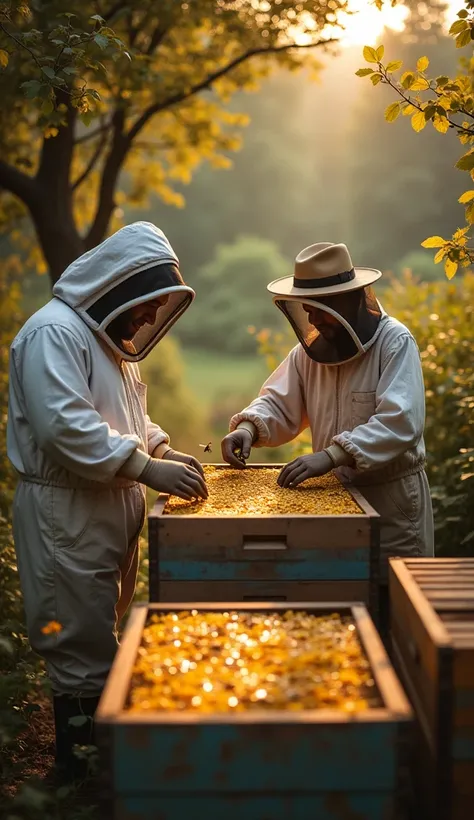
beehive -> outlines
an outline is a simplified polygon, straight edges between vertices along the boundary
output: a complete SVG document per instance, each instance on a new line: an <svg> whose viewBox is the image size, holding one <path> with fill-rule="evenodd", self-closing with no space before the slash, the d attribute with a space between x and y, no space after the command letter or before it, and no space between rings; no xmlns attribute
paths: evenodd
<svg viewBox="0 0 474 820"><path fill-rule="evenodd" d="M288 820L331 820L352 815L360 820L393 819L403 797L402 764L412 720L411 710L364 606L293 604L239 604L169 605L146 605L134 607L96 715L99 742L105 758L113 820L186 820L191 817L213 820ZM153 653L166 644L172 654L168 632L162 628L172 617L181 637L190 636L188 660L192 661L199 653L196 640L200 615L205 624L214 623L217 638L237 614L248 637L268 631L264 641L255 641L265 659L265 644L274 637L275 620L284 622L289 605L290 626L281 658L281 676L289 686L280 686L280 702L263 704L249 699L249 708L221 707L217 701L206 711L179 703L176 710L158 701L156 711L150 703L150 687L143 687L143 650L148 646ZM359 690L353 708L346 709L348 701L336 702L329 688L321 697L321 680L324 676L353 670ZM169 680L181 673L184 699L186 675L192 670L171 672L164 660L182 664L185 657L179 654L155 657L148 666ZM299 690L302 698L308 695L308 665L314 672L314 692L299 710L294 708L295 669L305 675L305 688ZM336 645L324 647L332 656L318 655L310 641L329 629L333 619ZM217 649L208 643L209 655L228 652L223 641ZM153 638L153 628L158 628L159 638ZM255 681L249 687L256 694ZM311 697L319 701L314 709ZM318 621L308 628L308 620ZM245 644L244 653L253 648Z"/></svg>
<svg viewBox="0 0 474 820"><path fill-rule="evenodd" d="M159 496L149 516L150 600L154 602L195 601L263 601L267 600L362 601L370 605L373 617L377 618L379 565L379 538L378 515L355 488L343 486L334 475L312 480L293 490L282 490L275 482L281 467L269 469L267 465L252 465L244 471L236 471L221 465L211 465L209 502L183 502L178 499L168 500L168 496ZM217 487L223 488L224 502L220 511L216 510Z"/></svg>
<svg viewBox="0 0 474 820"><path fill-rule="evenodd" d="M441 820L466 820L474 814L474 559L392 559L390 563L391 630L394 660L413 704L417 721L417 744L414 750L413 770L415 774L414 791L418 804L418 816Z"/></svg>

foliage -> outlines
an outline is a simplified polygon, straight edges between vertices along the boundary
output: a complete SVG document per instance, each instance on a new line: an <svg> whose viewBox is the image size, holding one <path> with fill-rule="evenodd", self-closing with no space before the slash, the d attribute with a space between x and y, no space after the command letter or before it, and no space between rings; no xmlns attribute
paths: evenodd
<svg viewBox="0 0 474 820"><path fill-rule="evenodd" d="M33 255L29 261L48 269L54 281L70 261L97 244L120 222L126 178L128 202L145 205L150 189L170 204L182 205L182 197L174 190L178 181L186 182L203 159L220 168L229 164L227 153L239 147L238 133L247 120L224 106L238 89L250 90L278 64L292 70L311 60L306 49L331 41L329 32L346 0L332 0L331 5L304 0L297 4L284 0L237 4L231 0L178 3L173 0L139 0L105 4L96 0L49 0L44 3L31 3L29 16L14 15L15 37L24 46L26 40L36 59L18 45L0 70L0 94L5 113L0 128L0 187L7 191L1 197L0 224L9 231L27 214L31 217L45 262L41 260L33 233L22 238ZM71 36L78 37L67 70L61 69ZM11 29L5 24L2 33L2 53L8 51L10 40L4 32ZM46 105L37 106L35 95L46 93ZM44 76L51 80L51 85L41 83ZM294 38L307 37L303 44ZM121 57L124 49L131 59ZM80 108L75 104L80 94Z"/></svg>
<svg viewBox="0 0 474 820"><path fill-rule="evenodd" d="M365 46L363 52L364 60L375 67L360 68L357 72L358 76L370 78L373 85L386 84L398 94L400 100L392 103L385 109L385 120L392 123L401 115L410 117L413 130L420 133L429 122L440 133L445 134L454 130L460 143L469 149L457 160L456 166L459 170L467 172L474 180L474 84L474 58L464 58L455 77L440 75L435 78L428 77L429 59L425 56L418 57L415 68L411 68L398 75L402 68L402 60L384 61L385 46L380 44L377 48ZM474 261L474 247L468 246L470 226L474 223L474 190L468 190L458 199L465 207L466 226L457 230L449 241L439 236L431 236L422 243L423 247L439 249L434 258L436 264L444 260L445 274L451 280L460 266L467 267ZM471 44L474 39L474 0L466 0L464 9L458 12L458 18L452 25L449 32L454 39L456 48L462 48Z"/></svg>
<svg viewBox="0 0 474 820"><path fill-rule="evenodd" d="M185 343L213 350L217 348L223 352L237 355L250 354L255 351L255 342L248 330L263 325L275 328L283 325L283 320L274 306L266 288L269 282L288 273L292 269L289 261L285 260L274 243L252 236L241 236L231 245L218 245L212 260L198 271L195 284L197 295L195 303L177 329L180 337Z"/></svg>
<svg viewBox="0 0 474 820"><path fill-rule="evenodd" d="M425 438L427 453L427 470L431 488L435 518L436 550L438 554L474 555L474 375L472 364L474 357L474 273L467 272L456 283L436 282L422 282L408 270L399 278L391 278L383 298L384 308L407 326L414 335L420 350L425 386L426 406ZM260 352L265 357L269 370L273 370L295 343L294 335L289 327L285 334L273 334L265 330L259 333ZM310 452L310 442L307 433L302 446Z"/></svg>

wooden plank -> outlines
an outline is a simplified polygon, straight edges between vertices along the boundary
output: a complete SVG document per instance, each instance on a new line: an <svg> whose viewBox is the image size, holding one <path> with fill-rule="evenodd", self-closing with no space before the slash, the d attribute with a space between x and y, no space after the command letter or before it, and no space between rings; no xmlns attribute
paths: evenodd
<svg viewBox="0 0 474 820"><path fill-rule="evenodd" d="M365 607L354 605L353 612L358 634L366 655L370 659L370 663L375 682L384 705L395 719L411 720L413 715L410 705L392 667L382 642Z"/></svg>
<svg viewBox="0 0 474 820"><path fill-rule="evenodd" d="M410 610L415 620L420 622L421 627L418 631L424 643L427 635L436 646L449 646L449 636L445 626L419 587L408 568L408 562L395 558L389 560L389 578L390 594L396 604L403 608L407 600L410 605Z"/></svg>
<svg viewBox="0 0 474 820"><path fill-rule="evenodd" d="M457 648L454 653L453 668L453 679L455 690L466 688L474 688L474 650L471 643L470 647L462 648Z"/></svg>
<svg viewBox="0 0 474 820"><path fill-rule="evenodd" d="M279 795L246 793L224 796L208 795L204 796L160 795L145 797L140 795L124 796L116 800L114 810L114 820L192 820L202 818L209 820L266 820L307 820L311 818L319 820L378 820L396 817L395 798L391 793L376 792L352 793L338 791L327 793L300 795L292 793Z"/></svg>
<svg viewBox="0 0 474 820"><path fill-rule="evenodd" d="M119 647L115 660L107 680L94 720L99 723L105 721L110 722L120 712L124 709L129 689L130 681L138 650L141 640L148 613L148 605L134 605L127 623L122 642Z"/></svg>
<svg viewBox="0 0 474 820"><path fill-rule="evenodd" d="M204 602L208 601L219 602L235 601L239 602L260 600L275 601L309 601L312 603L338 601L361 601L365 603L369 601L370 590L368 581L286 581L280 582L236 581L161 581L159 585L159 599L163 602Z"/></svg>

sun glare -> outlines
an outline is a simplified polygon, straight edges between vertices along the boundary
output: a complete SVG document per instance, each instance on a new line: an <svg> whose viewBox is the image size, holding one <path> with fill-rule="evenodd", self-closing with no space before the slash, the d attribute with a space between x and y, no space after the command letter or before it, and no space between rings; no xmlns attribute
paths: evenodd
<svg viewBox="0 0 474 820"><path fill-rule="evenodd" d="M344 26L343 32L332 28L330 35L339 37L341 44L345 46L364 45L374 45L385 27L396 31L402 31L404 27L404 21L408 13L406 8L401 2L393 8L388 0L380 12L370 0L351 0L350 8L355 14L341 16L341 22ZM462 0L448 0L446 19L449 24L455 19L457 11L464 7ZM308 35L301 35L300 40L309 39Z"/></svg>

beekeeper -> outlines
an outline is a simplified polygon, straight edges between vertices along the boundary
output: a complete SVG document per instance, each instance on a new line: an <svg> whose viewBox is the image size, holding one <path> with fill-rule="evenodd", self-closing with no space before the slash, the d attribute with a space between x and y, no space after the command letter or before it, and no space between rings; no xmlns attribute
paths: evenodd
<svg viewBox="0 0 474 820"><path fill-rule="evenodd" d="M277 480L281 487L294 488L311 477L324 475L335 468L340 478L363 488L363 494L381 516L382 583L387 584L387 556L433 556L433 522L431 500L425 469L424 420L425 412L423 379L418 348L410 331L397 320L387 315L376 298L372 286L382 275L380 271L367 268L354 268L347 248L344 244L318 243L305 248L296 258L294 275L281 278L267 285L275 304L289 320L299 342L264 384L258 397L244 410L231 418L229 434L222 441L223 460L240 469L253 447L280 446L292 440L308 427L311 431L313 452L295 459L283 468ZM387 617L388 598L385 585L381 598L382 620Z"/></svg>
<svg viewBox="0 0 474 820"><path fill-rule="evenodd" d="M170 448L168 435L146 415L146 386L141 382L138 365L190 305L195 294L182 280L177 257L164 234L152 224L139 222L123 228L71 264L53 287L53 299L26 322L11 346L9 412L7 438L8 455L19 476L13 511L14 537L29 637L33 649L44 658L53 689L58 767L67 779L81 774L85 766L73 753L73 745L90 743L93 716L117 647L117 627L134 594L138 562L138 540L145 518L144 486L185 498L208 496L201 465L197 460ZM89 720L68 722L79 714ZM50 623L61 625L59 633L51 630Z"/></svg>

